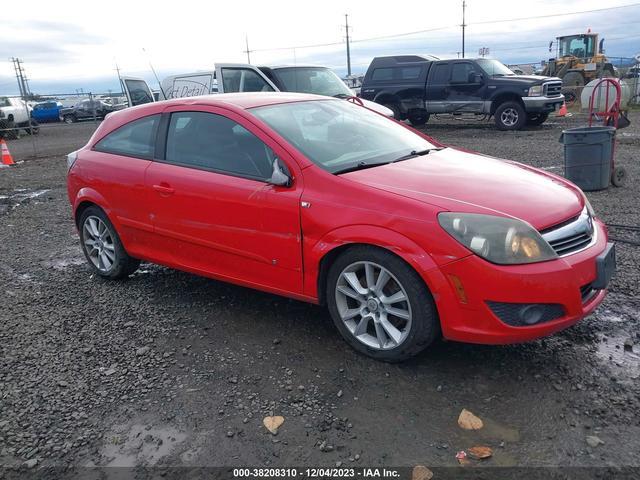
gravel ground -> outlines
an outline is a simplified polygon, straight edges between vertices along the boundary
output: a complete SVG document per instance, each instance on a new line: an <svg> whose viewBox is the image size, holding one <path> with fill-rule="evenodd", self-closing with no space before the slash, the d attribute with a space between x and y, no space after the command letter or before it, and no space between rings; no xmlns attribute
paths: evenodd
<svg viewBox="0 0 640 480"><path fill-rule="evenodd" d="M482 466L640 466L640 322L639 279L640 247L618 242L618 271L606 300L595 314L560 334L527 344L510 346L479 346L442 342L415 359L396 366L378 363L353 353L341 340L322 308L147 264L126 282L108 282L93 276L84 262L70 216L65 187L65 154L86 142L94 127L91 123L44 129L36 140L38 150L49 154L0 171L0 464L21 473L53 465L65 469L64 477L82 473L81 466L257 466L264 465L371 466L457 466L456 452L479 444L493 448L493 455ZM562 147L557 141L562 128L584 124L585 117L552 120L539 128L513 133L498 132L490 123L432 119L425 131L444 142L562 173ZM628 186L587 194L599 215L609 223L640 226L638 183L640 176L640 114L633 114L630 128L619 132L617 161L629 170ZM470 432L458 428L457 418L464 407L484 420L484 429ZM18 161L33 154L31 137L8 142ZM281 415L285 419L276 436L268 433L261 423L267 415ZM631 230L616 229L613 233L620 239L638 241Z"/></svg>

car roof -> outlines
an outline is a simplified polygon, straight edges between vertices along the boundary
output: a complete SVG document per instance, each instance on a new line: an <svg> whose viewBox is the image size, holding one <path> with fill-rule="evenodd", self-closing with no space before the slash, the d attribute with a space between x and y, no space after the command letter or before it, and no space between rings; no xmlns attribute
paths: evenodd
<svg viewBox="0 0 640 480"><path fill-rule="evenodd" d="M243 93L237 93L215 94L192 97L186 97L159 102L168 106L191 105L206 105L224 107L234 106L241 109L245 109L276 104L329 99L327 96L289 92L245 92ZM154 105L152 104L145 104L140 107Z"/></svg>
<svg viewBox="0 0 640 480"><path fill-rule="evenodd" d="M301 64L297 64L293 65L287 64L283 64L281 65L268 65L257 67L260 68L268 68L273 70L289 68L314 68L329 69L330 71L330 67L322 66L323 65Z"/></svg>

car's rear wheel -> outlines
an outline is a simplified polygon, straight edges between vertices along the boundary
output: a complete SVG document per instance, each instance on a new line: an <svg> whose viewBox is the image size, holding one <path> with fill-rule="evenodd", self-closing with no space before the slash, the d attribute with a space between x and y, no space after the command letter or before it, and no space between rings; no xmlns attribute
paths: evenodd
<svg viewBox="0 0 640 480"><path fill-rule="evenodd" d="M385 250L367 246L350 248L337 258L330 268L328 275L327 301L334 323L346 341L356 350L377 360L396 362L414 356L429 346L441 331L433 298L418 274L400 258Z"/></svg>
<svg viewBox="0 0 640 480"><path fill-rule="evenodd" d="M383 106L389 109L393 112L393 118L397 120L402 120L401 115L402 117L398 104L394 103L384 103Z"/></svg>
<svg viewBox="0 0 640 480"><path fill-rule="evenodd" d="M424 110L416 110L409 113L408 118L412 126L416 127L420 127L425 125L428 121L431 115Z"/></svg>
<svg viewBox="0 0 640 480"><path fill-rule="evenodd" d="M119 279L128 277L138 268L140 261L129 256L125 250L115 229L105 213L98 207L92 206L85 209L80 218L79 225L81 245L86 258L89 264L98 275L111 279Z"/></svg>

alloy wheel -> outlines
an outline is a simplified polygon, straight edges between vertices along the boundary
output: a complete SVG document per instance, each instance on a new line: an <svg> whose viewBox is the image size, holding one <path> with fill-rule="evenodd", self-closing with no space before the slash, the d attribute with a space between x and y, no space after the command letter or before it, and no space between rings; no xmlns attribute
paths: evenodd
<svg viewBox="0 0 640 480"><path fill-rule="evenodd" d="M501 114L500 118L503 125L508 127L512 127L518 123L519 115L515 108L506 108Z"/></svg>
<svg viewBox="0 0 640 480"><path fill-rule="evenodd" d="M88 257L95 267L101 272L109 272L116 261L116 256L115 247L112 234L106 224L98 216L88 216L83 225L83 245Z"/></svg>
<svg viewBox="0 0 640 480"><path fill-rule="evenodd" d="M348 331L360 342L371 348L382 350L389 350L397 347L405 341L411 331L412 317L411 308L406 290L392 273L383 267L375 263L367 261L360 261L347 266L341 273L336 284L335 295L338 312Z"/></svg>

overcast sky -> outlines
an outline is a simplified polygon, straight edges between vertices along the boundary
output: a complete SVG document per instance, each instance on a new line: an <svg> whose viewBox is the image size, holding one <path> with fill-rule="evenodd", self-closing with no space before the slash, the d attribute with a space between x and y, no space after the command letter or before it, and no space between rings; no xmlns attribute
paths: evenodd
<svg viewBox="0 0 640 480"><path fill-rule="evenodd" d="M248 36L252 64L310 63L330 66L340 74L347 73L344 39L344 14L348 12L352 39L352 65L354 73L364 73L372 57L397 53L429 53L444 57L455 57L460 49L461 1L402 0L391 4L368 1L325 0L312 2L301 0L225 2L191 0L187 2L142 2L114 0L110 2L31 0L28 8L4 9L0 30L0 93L11 94L18 92L10 57L19 57L23 62L32 90L37 93L70 93L78 89L102 91L119 89L115 67L117 63L122 73L154 80L148 62L153 64L161 78L169 74L212 69L215 62L246 62L244 35ZM467 0L467 56L476 56L479 47L490 47L491 56L507 63L536 62L549 57L548 44L555 36L582 32L590 28L604 36L607 55L631 57L640 52L640 5L591 13L497 23L482 23L499 20L591 10L637 3L632 0L530 0L525 3L511 0ZM390 37L397 34L425 30L432 32ZM310 48L291 48L315 44L339 44ZM379 40L367 39L390 36Z"/></svg>

